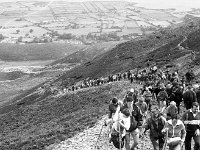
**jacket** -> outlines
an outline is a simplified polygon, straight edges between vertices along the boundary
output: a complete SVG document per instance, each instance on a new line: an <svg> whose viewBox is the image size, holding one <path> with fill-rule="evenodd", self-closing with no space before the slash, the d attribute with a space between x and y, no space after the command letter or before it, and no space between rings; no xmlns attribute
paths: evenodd
<svg viewBox="0 0 200 150"><path fill-rule="evenodd" d="M189 103L193 104L192 103L198 100L196 98L196 93L195 92L191 90L187 90L183 95L183 100L185 104Z"/></svg>
<svg viewBox="0 0 200 150"><path fill-rule="evenodd" d="M159 138L163 138L164 137L164 133L163 135L162 131L164 128L166 123L166 119L164 117L160 116L158 119L158 124L156 124L152 117L147 119L147 120L144 126L145 130L148 130L149 128L150 132L150 138L159 139Z"/></svg>
<svg viewBox="0 0 200 150"><path fill-rule="evenodd" d="M135 104L133 104L132 107L133 107L133 111L131 113L131 117L132 117L136 118L134 119L137 123L137 127L142 125L143 119L142 118L143 116L141 111L139 107ZM122 111L123 109L128 108L127 104L123 105L125 106L122 106L120 110Z"/></svg>
<svg viewBox="0 0 200 150"><path fill-rule="evenodd" d="M171 119L169 120L168 120L166 124L166 128L168 128L168 136L169 138L176 137L180 137L183 141L185 140L186 132L185 127L182 121L178 119L176 124L174 127L172 124L172 119Z"/></svg>
<svg viewBox="0 0 200 150"><path fill-rule="evenodd" d="M200 120L200 112L197 112L197 115L194 117L191 109L190 109L184 113L181 120L184 122L184 121L189 120ZM189 132L194 132L198 129L200 129L200 126L198 125L193 125L190 124L186 125L186 131Z"/></svg>

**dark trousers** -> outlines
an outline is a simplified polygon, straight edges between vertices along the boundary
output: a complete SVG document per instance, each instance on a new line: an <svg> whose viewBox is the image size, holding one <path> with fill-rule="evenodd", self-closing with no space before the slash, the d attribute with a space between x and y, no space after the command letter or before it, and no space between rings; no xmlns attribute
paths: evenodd
<svg viewBox="0 0 200 150"><path fill-rule="evenodd" d="M196 136L195 137L195 132L188 132L187 130L185 141L185 150L191 150L191 141L193 137L195 143L194 150L200 150L200 138Z"/></svg>
<svg viewBox="0 0 200 150"><path fill-rule="evenodd" d="M165 138L161 137L157 139L156 139L152 137L150 137L150 139L154 148L154 150L161 150L163 147L164 143L164 139Z"/></svg>

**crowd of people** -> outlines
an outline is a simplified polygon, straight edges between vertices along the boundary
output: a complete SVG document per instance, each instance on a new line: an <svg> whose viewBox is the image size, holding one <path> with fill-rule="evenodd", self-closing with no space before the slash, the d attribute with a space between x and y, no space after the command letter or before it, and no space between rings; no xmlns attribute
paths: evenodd
<svg viewBox="0 0 200 150"><path fill-rule="evenodd" d="M132 83L136 82L140 84L144 84L153 85L159 81L166 83L166 81L171 81L175 79L179 80L183 83L187 81L187 82L191 82L194 78L194 74L192 70L190 70L183 76L179 79L177 72L171 73L173 72L165 71L165 72L157 68L157 66L153 66L148 68L140 70L130 70L126 72L114 74L110 75L106 77L102 77L93 79L88 78L72 84L67 83L66 85L65 80L59 83L55 82L51 80L47 82L37 90L38 93L43 94L47 93L48 94L59 97L67 93L76 91L85 88L100 86L104 84L112 83L113 82L125 80L130 81L130 83Z"/></svg>
<svg viewBox="0 0 200 150"><path fill-rule="evenodd" d="M192 82L193 78L192 70L190 70L183 76L181 76L176 72L169 73L169 71L163 72L155 68L148 70L144 70L137 74L134 78L137 82L144 86L138 90L135 87L130 89L122 100L115 97L110 101L108 118L105 122L105 125L109 125L110 129L109 134L110 140L117 149L124 148L127 150L135 150L139 142L147 133L146 131L149 130L149 136L154 150L163 150L169 147L169 150L181 150L183 147L186 150L191 150L191 140L194 139L194 150L200 150L200 114L199 110L200 98L200 86L196 83Z"/></svg>
<svg viewBox="0 0 200 150"><path fill-rule="evenodd" d="M110 75L107 77L103 77L96 79L89 79L89 78L69 86L62 83L55 83L52 81L47 82L36 91L37 92L43 95L48 94L46 95L61 96L67 94L65 93L73 92L80 89L89 87L100 86L107 83L107 84L118 81L126 80L133 84L139 84L144 86L141 88L133 88L128 91L123 100L120 100L115 97L111 101L109 107L109 115L108 120L105 121L105 125L110 124L110 141L118 148L125 147L126 150L134 150L138 145L139 140L145 136L147 130L150 130L149 134L154 150L164 150L168 146L170 150L181 150L184 144L185 150L191 150L191 139L193 138L195 144L194 147L195 150L200 150L200 128L198 120L200 120L199 103L200 105L200 86L194 83L194 73L190 68L187 73L181 75L176 71L162 70L157 68L157 65L143 69L137 70L131 70L126 72ZM185 113L181 108L185 107ZM133 144L131 145L131 139L133 139Z"/></svg>

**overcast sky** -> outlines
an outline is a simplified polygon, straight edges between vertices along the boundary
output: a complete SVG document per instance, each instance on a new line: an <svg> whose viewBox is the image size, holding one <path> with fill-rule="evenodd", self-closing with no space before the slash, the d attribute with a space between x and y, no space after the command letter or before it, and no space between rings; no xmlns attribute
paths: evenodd
<svg viewBox="0 0 200 150"><path fill-rule="evenodd" d="M146 8L159 9L171 8L175 8L182 11L188 10L192 8L200 8L200 0L37 0L40 1L69 1L73 2L82 1L80 2L87 1L123 1L136 2L139 4L136 6L141 6ZM0 2L4 2L15 1L17 0L0 0ZM25 1L32 1L30 0L22 0Z"/></svg>

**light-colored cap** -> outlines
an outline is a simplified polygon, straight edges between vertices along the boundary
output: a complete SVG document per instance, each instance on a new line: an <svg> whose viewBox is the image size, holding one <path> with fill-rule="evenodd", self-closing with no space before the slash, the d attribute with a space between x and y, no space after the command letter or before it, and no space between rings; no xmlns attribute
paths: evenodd
<svg viewBox="0 0 200 150"><path fill-rule="evenodd" d="M172 101L171 100L170 105L172 105L176 106L176 102Z"/></svg>
<svg viewBox="0 0 200 150"><path fill-rule="evenodd" d="M131 87L130 92L134 92L134 89L132 88Z"/></svg>

